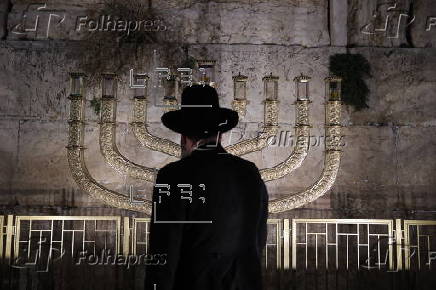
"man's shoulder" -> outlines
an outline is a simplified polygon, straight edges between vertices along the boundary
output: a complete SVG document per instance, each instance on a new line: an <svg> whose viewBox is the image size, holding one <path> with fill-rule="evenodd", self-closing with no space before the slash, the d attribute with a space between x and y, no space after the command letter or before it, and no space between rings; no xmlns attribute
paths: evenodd
<svg viewBox="0 0 436 290"><path fill-rule="evenodd" d="M233 160L237 163L242 164L240 165L245 166L253 170L259 171L257 165L253 162L235 155L229 154Z"/></svg>
<svg viewBox="0 0 436 290"><path fill-rule="evenodd" d="M191 160L192 159L188 157L190 156L184 158L168 163L161 168L159 170L158 175L163 175L167 176L180 175L189 172L189 167L195 166Z"/></svg>
<svg viewBox="0 0 436 290"><path fill-rule="evenodd" d="M168 163L161 168L159 169L159 173L161 174L165 173L169 173L176 170L180 170L179 169L182 164L181 161L183 160L178 160L176 161L175 161Z"/></svg>
<svg viewBox="0 0 436 290"><path fill-rule="evenodd" d="M165 173L169 173L173 172L184 171L190 166L196 166L195 164L198 160L189 156L179 160L171 162L162 167L158 172ZM253 162L232 154L228 153L218 154L216 158L222 158L228 160L237 168L246 168L258 172L259 170L256 164Z"/></svg>
<svg viewBox="0 0 436 290"><path fill-rule="evenodd" d="M256 176L260 176L258 166L253 162L238 156L228 153L222 155L230 161L230 162L226 163L227 165L231 165L227 168L230 170L244 172L244 174L248 174Z"/></svg>

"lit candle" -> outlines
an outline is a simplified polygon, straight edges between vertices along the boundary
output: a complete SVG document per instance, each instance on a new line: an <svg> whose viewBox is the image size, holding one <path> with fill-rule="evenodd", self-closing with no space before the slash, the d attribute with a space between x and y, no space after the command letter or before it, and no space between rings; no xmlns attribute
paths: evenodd
<svg viewBox="0 0 436 290"><path fill-rule="evenodd" d="M102 74L102 97L116 97L117 93L117 89L116 74L110 73L106 73Z"/></svg>
<svg viewBox="0 0 436 290"><path fill-rule="evenodd" d="M70 96L82 96L83 94L83 78L84 74L82 73L70 73Z"/></svg>
<svg viewBox="0 0 436 290"><path fill-rule="evenodd" d="M264 83L264 94L267 100L277 100L278 96L278 83L279 77L271 75L273 74L271 72L270 75L263 77L262 79Z"/></svg>
<svg viewBox="0 0 436 290"><path fill-rule="evenodd" d="M304 75L301 73L300 76L295 77L294 80L296 88L296 96L297 100L309 100L309 81L312 79L308 76Z"/></svg>
<svg viewBox="0 0 436 290"><path fill-rule="evenodd" d="M342 79L339 77L335 76L331 76L326 78L325 77L326 97L329 101L340 101L341 99L341 85Z"/></svg>
<svg viewBox="0 0 436 290"><path fill-rule="evenodd" d="M248 77L243 75L242 76L240 72L237 76L233 76L232 78L234 83L234 99L237 100L237 99L240 100L246 99L246 84L248 80Z"/></svg>

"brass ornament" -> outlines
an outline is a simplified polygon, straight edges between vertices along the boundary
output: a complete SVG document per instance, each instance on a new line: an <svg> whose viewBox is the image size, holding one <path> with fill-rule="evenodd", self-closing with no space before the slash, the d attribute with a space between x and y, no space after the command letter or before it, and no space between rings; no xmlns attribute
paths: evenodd
<svg viewBox="0 0 436 290"><path fill-rule="evenodd" d="M153 135L148 131L147 126L147 97L139 98L134 97L133 118L133 122L130 124L132 127L134 135L143 146L151 150L161 152L173 156L180 158L181 154L181 149L180 145L167 139L158 137Z"/></svg>
<svg viewBox="0 0 436 290"><path fill-rule="evenodd" d="M260 170L261 177L265 182L281 178L287 175L296 169L301 166L306 157L308 153L309 146L310 130L308 114L308 104L311 102L307 100L300 100L296 102L296 112L297 110L296 119L295 134L297 137L297 141L290 156L286 160L275 166L271 168L265 168Z"/></svg>
<svg viewBox="0 0 436 290"><path fill-rule="evenodd" d="M225 147L228 153L233 154L239 156L264 149L268 146L268 139L271 137L276 135L278 131L278 108L279 100L274 100L268 99L264 101L265 105L265 110L264 123L263 130L254 138L246 140L241 141L235 144Z"/></svg>
<svg viewBox="0 0 436 290"><path fill-rule="evenodd" d="M71 95L68 145L67 150L68 162L74 179L81 189L86 192L93 198L101 201L110 206L151 214L151 201L147 200L132 203L127 196L108 189L101 185L89 175L84 159L84 131L85 125L83 88L75 86ZM324 168L320 177L312 186L301 192L269 202L269 213L277 213L287 211L304 205L315 200L326 193L334 184L340 163L341 153L341 104L340 93L326 102L325 149ZM110 95L103 95L100 128L100 149L108 164L119 173L150 182L154 182L158 169L150 168L134 163L121 154L116 145L116 98ZM298 139L296 144L288 158L274 167L260 170L261 177L266 182L283 177L301 166L308 153L310 128L309 121L309 99L298 99L295 104L296 112L296 121L295 132ZM136 137L144 147L167 154L171 156L180 157L181 153L181 146L167 139L158 137L149 133L147 129L147 96L135 96L133 107L133 120L130 124ZM268 146L269 138L276 135L278 131L278 109L279 101L275 98L267 98L264 102L264 124L263 129L257 137L225 147L228 152L237 156L261 150ZM235 99L233 104L234 108L245 112L246 100ZM83 84L82 80L75 79L71 84ZM266 77L275 82L278 78L271 75Z"/></svg>
<svg viewBox="0 0 436 290"><path fill-rule="evenodd" d="M240 120L244 118L246 113L246 109L248 102L246 99L234 99L232 102L232 109L234 110L238 113L239 119Z"/></svg>
<svg viewBox="0 0 436 290"><path fill-rule="evenodd" d="M156 137L147 131L147 119L146 115L147 107L147 98L143 97L144 98L134 98L134 114L133 118L134 120L131 124L135 136L143 146L151 150L160 152L180 158L181 153L180 145L173 142L165 138ZM265 125L261 133L254 138L248 140L244 140L224 148L230 153L238 156L257 151L262 149L268 146L268 138L277 134L278 128L278 105L279 101L275 100L265 100Z"/></svg>
<svg viewBox="0 0 436 290"><path fill-rule="evenodd" d="M164 103L165 107L164 108L164 112L166 112L173 111L178 109L178 100L174 97L165 97L164 99Z"/></svg>
<svg viewBox="0 0 436 290"><path fill-rule="evenodd" d="M340 110L334 110L330 107L337 107L340 102L334 101L328 101L326 105L326 124L325 128L326 132L325 149L324 168L322 173L318 180L314 184L304 191L286 197L273 200L269 202L269 213L277 213L286 211L303 206L326 194L327 191L331 189L336 179L339 168L341 156L340 144L337 140L341 138L341 126L334 123L335 121L340 120Z"/></svg>
<svg viewBox="0 0 436 290"><path fill-rule="evenodd" d="M100 125L100 135L99 139L101 152L108 164L118 172L122 174L126 174L134 178L152 182L154 182L158 170L155 168L150 168L134 163L120 153L116 144L116 106L117 100L113 97L102 98L102 107Z"/></svg>
<svg viewBox="0 0 436 290"><path fill-rule="evenodd" d="M151 202L146 200L141 200L141 203L132 203L127 196L118 193L108 189L98 183L89 173L86 166L84 158L84 152L85 148L83 147L84 137L84 129L85 125L84 121L84 100L82 96L77 96L70 98L71 104L69 127L69 143L67 147L67 156L71 173L75 181L82 190L88 193L91 197L103 202L110 206L136 211L143 212L149 215L151 214Z"/></svg>

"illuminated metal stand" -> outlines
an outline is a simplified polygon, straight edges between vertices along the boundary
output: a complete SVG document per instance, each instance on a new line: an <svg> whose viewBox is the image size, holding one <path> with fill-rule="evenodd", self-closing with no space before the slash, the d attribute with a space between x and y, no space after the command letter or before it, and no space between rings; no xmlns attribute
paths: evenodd
<svg viewBox="0 0 436 290"><path fill-rule="evenodd" d="M315 200L326 193L334 184L340 163L341 151L341 79L336 77L327 77L325 81L326 93L325 152L323 172L317 181L307 189L297 193L291 193L284 197L269 202L269 213L277 213L300 207ZM83 156L84 120L84 111L83 74L72 73L71 77L70 112L70 124L68 150L70 169L77 184L92 197L112 206L151 214L151 202L147 200L132 204L127 196L110 190L101 185L88 174ZM107 163L120 174L153 183L155 179L158 169L137 164L129 160L120 153L116 145L116 129L117 77L113 74L103 74L100 127L100 149ZM296 113L295 130L297 142L289 156L282 162L270 168L260 169L261 178L266 182L282 178L289 174L301 166L308 154L310 133L309 114L310 95L309 90L310 77L303 75L295 77L296 97L295 107ZM244 140L226 147L228 153L240 156L265 149L271 140L278 132L278 115L279 111L278 88L278 77L271 74L263 78L265 101L263 130L254 138ZM135 136L144 147L176 157L180 157L181 153L180 145L152 134L147 130L148 77L143 75L135 75L135 80L142 79L145 83L144 88L135 88L133 103L133 121L131 125ZM234 98L232 106L239 113L240 119L244 118L248 102L247 97L247 76L239 74L233 78L234 86ZM214 70L215 62L211 60L198 61L199 74L197 83L206 83L217 87ZM177 105L178 77L170 76L167 81L164 103L168 106L166 112Z"/></svg>

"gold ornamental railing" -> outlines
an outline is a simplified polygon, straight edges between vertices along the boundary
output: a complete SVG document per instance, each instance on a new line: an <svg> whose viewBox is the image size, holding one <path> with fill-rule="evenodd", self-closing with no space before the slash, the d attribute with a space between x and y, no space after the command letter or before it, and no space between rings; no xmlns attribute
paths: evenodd
<svg viewBox="0 0 436 290"><path fill-rule="evenodd" d="M431 264L436 260L436 221L389 219L269 219L267 243L263 255L263 265L264 269L351 270L375 270L393 272L404 270L418 271L435 269L436 266ZM35 267L42 271L55 262L65 257L71 258L77 265L81 262L106 263L122 256L127 257L148 254L149 218L136 218L112 216L0 216L0 260L14 267ZM94 259L89 259L89 255L93 255Z"/></svg>
<svg viewBox="0 0 436 290"><path fill-rule="evenodd" d="M0 216L0 260L3 259L4 246L5 236L6 238L6 233L4 225L4 217L2 216Z"/></svg>
<svg viewBox="0 0 436 290"><path fill-rule="evenodd" d="M404 268L407 270L411 270L432 269L436 268L436 264L432 266L432 262L436 260L436 221L418 220L404 220L403 233L404 247L400 248L399 254L405 256L404 263L405 261Z"/></svg>
<svg viewBox="0 0 436 290"><path fill-rule="evenodd" d="M308 260L312 260L312 265L315 269L319 269L323 265L325 269L333 268L338 269L342 267L348 270L353 266L359 268L380 268L385 267L390 270L394 270L393 259L393 220L349 219L294 219L292 222L291 232L292 238L292 268L296 269L297 265L309 268ZM297 261L300 252L303 252L304 259ZM310 254L312 259L308 258ZM309 252L312 247L311 254Z"/></svg>

